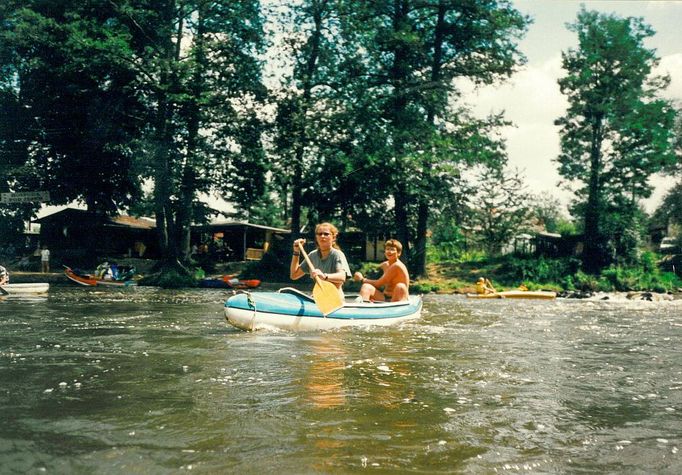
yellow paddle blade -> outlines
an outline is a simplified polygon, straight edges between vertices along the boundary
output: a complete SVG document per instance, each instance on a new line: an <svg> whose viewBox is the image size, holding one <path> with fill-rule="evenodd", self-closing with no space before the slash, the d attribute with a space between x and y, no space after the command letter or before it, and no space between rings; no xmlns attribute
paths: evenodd
<svg viewBox="0 0 682 475"><path fill-rule="evenodd" d="M318 278L312 292L313 298L317 306L325 317L334 311L343 306L343 301L339 291L334 284L326 281L323 281Z"/></svg>

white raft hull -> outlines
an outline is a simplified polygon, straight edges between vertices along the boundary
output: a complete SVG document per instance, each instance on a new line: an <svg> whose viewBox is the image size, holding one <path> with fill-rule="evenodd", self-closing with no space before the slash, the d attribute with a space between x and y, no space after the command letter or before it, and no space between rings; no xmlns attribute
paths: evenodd
<svg viewBox="0 0 682 475"><path fill-rule="evenodd" d="M49 288L49 283L18 283L14 284L7 284L0 286L11 295L24 295L43 294L48 292Z"/></svg>

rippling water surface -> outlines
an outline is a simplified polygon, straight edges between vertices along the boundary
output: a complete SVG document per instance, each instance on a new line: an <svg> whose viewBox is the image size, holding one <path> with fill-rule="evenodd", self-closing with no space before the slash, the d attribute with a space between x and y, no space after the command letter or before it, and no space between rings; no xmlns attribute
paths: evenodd
<svg viewBox="0 0 682 475"><path fill-rule="evenodd" d="M203 473L347 473L366 470L379 473L682 473L682 368L682 301L659 303L646 302L528 301L470 301L458 296L426 296L422 319L394 328L351 329L317 333L241 332L226 325L221 311L227 293L216 290L164 291L146 288L99 290L64 286L51 289L48 298L0 299L0 473Z"/></svg>

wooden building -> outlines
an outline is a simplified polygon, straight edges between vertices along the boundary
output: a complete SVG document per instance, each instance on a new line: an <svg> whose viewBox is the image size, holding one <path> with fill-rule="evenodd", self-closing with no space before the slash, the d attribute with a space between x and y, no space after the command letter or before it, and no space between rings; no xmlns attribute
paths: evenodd
<svg viewBox="0 0 682 475"><path fill-rule="evenodd" d="M67 208L39 219L34 222L41 224L39 241L41 246L47 246L55 255L84 256L90 255L105 256L129 256L151 258L158 257L158 248L156 244L155 221L149 218L136 218L124 215L116 216L111 216L79 209Z"/></svg>
<svg viewBox="0 0 682 475"><path fill-rule="evenodd" d="M267 251L278 241L283 241L290 234L289 230L244 222L225 221L211 224L193 226L191 234L191 244L198 254L207 254L217 261L235 261L260 260Z"/></svg>

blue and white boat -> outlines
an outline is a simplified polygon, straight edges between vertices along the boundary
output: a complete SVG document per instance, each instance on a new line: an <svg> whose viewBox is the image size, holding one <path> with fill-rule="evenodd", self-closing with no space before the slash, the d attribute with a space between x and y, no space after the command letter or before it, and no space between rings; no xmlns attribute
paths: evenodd
<svg viewBox="0 0 682 475"><path fill-rule="evenodd" d="M293 288L286 288L276 292L239 292L227 299L225 303L225 315L228 322L238 328L248 330L267 328L275 328L289 330L324 330L350 326L391 325L420 317L422 308L422 300L420 296L410 296L408 301L375 303L348 301L340 308L324 317L312 297Z"/></svg>

